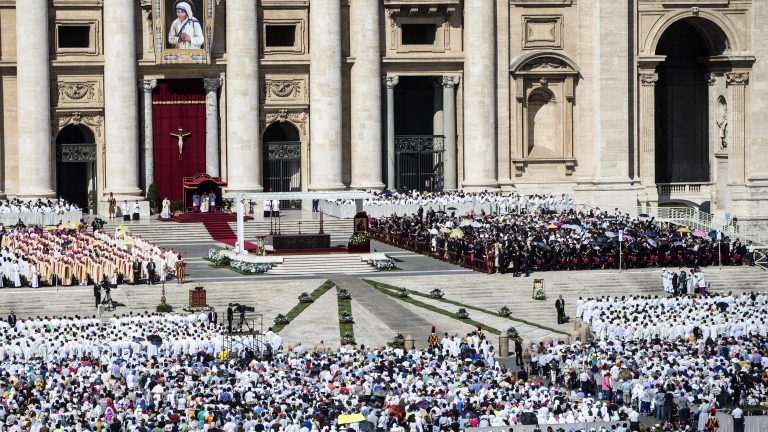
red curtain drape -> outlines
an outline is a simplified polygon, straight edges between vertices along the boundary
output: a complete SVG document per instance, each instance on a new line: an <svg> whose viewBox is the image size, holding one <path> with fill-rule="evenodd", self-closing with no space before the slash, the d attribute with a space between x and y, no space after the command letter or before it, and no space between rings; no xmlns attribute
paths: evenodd
<svg viewBox="0 0 768 432"><path fill-rule="evenodd" d="M155 183L161 200L167 197L171 200L183 200L183 178L205 172L205 125L206 121L205 92L202 79L178 79L176 80L159 80L153 95L154 173ZM191 133L184 140L182 160L179 160L178 138L172 137L170 133L178 133L180 126L185 133Z"/></svg>

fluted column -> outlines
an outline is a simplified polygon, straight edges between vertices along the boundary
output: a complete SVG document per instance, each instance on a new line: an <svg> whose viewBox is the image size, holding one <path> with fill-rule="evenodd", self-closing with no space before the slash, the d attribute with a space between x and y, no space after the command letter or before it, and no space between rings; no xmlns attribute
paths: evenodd
<svg viewBox="0 0 768 432"><path fill-rule="evenodd" d="M310 109L311 179L308 190L340 190L346 188L342 181L342 145L341 141L342 111L341 46L341 11L340 0L312 0L310 7Z"/></svg>
<svg viewBox="0 0 768 432"><path fill-rule="evenodd" d="M52 170L50 103L50 88L48 26L48 0L26 0L23 2L19 1L16 10L17 76L17 97L19 182L18 195L22 197L54 197Z"/></svg>
<svg viewBox="0 0 768 432"><path fill-rule="evenodd" d="M226 13L227 67L226 99L227 109L227 176L229 192L262 192L262 172L261 131L253 125L259 125L259 78L258 69L259 25L257 17L257 1L226 1Z"/></svg>
<svg viewBox="0 0 768 432"><path fill-rule="evenodd" d="M203 78L206 94L206 151L205 155L206 165L206 173L213 177L220 177L220 171L219 146L218 105L218 89L222 83L221 78Z"/></svg>
<svg viewBox="0 0 768 432"><path fill-rule="evenodd" d="M459 84L460 76L442 76L443 99L443 124L444 146L445 150L443 158L443 162L444 190L456 190L458 186L456 135L455 87Z"/></svg>
<svg viewBox="0 0 768 432"><path fill-rule="evenodd" d="M735 72L733 73L726 73L726 82L731 91L732 121L732 129L729 162L729 171L730 176L729 183L742 185L745 184L745 89L749 79L749 72Z"/></svg>
<svg viewBox="0 0 768 432"><path fill-rule="evenodd" d="M147 190L154 181L154 174L153 133L153 111L152 96L153 90L157 85L157 80L139 80L139 87L143 95L143 107L142 116L144 127L143 137L144 145L145 186Z"/></svg>
<svg viewBox="0 0 768 432"><path fill-rule="evenodd" d="M351 35L365 35L365 37L352 37L352 56L356 59L351 71L351 188L381 189L385 186L382 181L382 159L381 100L382 92L380 83L379 12L379 0L357 0L350 3L350 15Z"/></svg>
<svg viewBox="0 0 768 432"><path fill-rule="evenodd" d="M655 190L655 91L655 85L659 78L657 73L653 72L640 73L640 175L642 183L646 188Z"/></svg>
<svg viewBox="0 0 768 432"><path fill-rule="evenodd" d="M388 76L381 79L386 88L386 108L387 112L386 116L386 137L387 145L386 149L387 169L387 189L394 191L396 189L395 162L396 155L395 150L395 134L394 111L394 87L399 83L399 76Z"/></svg>
<svg viewBox="0 0 768 432"><path fill-rule="evenodd" d="M495 4L486 0L465 0L464 7L465 26L464 99L464 178L462 185L464 189L477 190L498 188L497 163L495 77Z"/></svg>
<svg viewBox="0 0 768 432"><path fill-rule="evenodd" d="M117 195L140 195L138 161L139 163L139 127L137 90L132 83L137 83L135 33L136 26L135 17L136 2L131 0L104 0L103 6L104 20L104 73L105 95L105 122L107 189Z"/></svg>

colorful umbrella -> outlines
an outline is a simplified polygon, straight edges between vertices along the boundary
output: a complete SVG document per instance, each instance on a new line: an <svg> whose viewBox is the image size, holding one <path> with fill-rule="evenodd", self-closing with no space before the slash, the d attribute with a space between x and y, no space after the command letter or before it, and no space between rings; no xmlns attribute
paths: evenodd
<svg viewBox="0 0 768 432"><path fill-rule="evenodd" d="M681 227L677 229L677 232L684 233L689 233L692 231L689 228L685 227Z"/></svg>
<svg viewBox="0 0 768 432"><path fill-rule="evenodd" d="M338 424L347 424L360 422L366 420L365 416L359 413L354 413L356 414L345 415L343 414L338 416Z"/></svg>
<svg viewBox="0 0 768 432"><path fill-rule="evenodd" d="M708 234L701 230L695 230L693 233L694 236L699 237L706 237L707 235Z"/></svg>

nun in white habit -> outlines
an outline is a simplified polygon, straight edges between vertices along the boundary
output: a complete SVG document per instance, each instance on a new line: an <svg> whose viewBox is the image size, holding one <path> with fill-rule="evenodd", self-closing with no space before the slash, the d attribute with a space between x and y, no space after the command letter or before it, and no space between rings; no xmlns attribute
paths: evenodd
<svg viewBox="0 0 768 432"><path fill-rule="evenodd" d="M189 3L181 1L177 4L175 13L177 17L172 24L169 31L168 42L176 49L201 49L205 40L202 28L198 20L193 17L192 9Z"/></svg>

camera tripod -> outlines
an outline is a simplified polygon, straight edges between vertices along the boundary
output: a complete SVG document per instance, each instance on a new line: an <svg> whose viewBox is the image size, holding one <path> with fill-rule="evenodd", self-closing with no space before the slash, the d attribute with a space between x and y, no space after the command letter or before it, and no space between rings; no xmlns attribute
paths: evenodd
<svg viewBox="0 0 768 432"><path fill-rule="evenodd" d="M107 288L107 289L103 290L105 291L105 295L103 301L102 299L102 304L106 305L104 310L106 311L110 311L110 312L115 310L115 308L111 295L111 290Z"/></svg>

